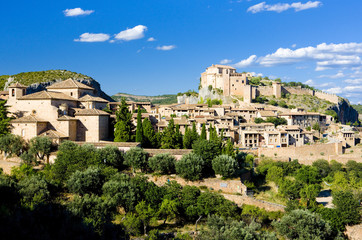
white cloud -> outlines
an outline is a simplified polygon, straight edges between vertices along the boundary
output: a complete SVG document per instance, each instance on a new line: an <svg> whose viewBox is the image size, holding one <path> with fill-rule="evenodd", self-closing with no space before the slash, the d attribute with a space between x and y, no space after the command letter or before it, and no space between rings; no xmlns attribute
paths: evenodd
<svg viewBox="0 0 362 240"><path fill-rule="evenodd" d="M291 48L292 46L292 48L296 48L297 44L292 44Z"/></svg>
<svg viewBox="0 0 362 240"><path fill-rule="evenodd" d="M152 42L157 40L153 37L151 37L147 39L148 42Z"/></svg>
<svg viewBox="0 0 362 240"><path fill-rule="evenodd" d="M129 41L143 38L144 36L146 30L147 32L147 27L142 25L140 25L133 27L133 28L122 31L119 33L115 35L115 39L118 40L125 41Z"/></svg>
<svg viewBox="0 0 362 240"><path fill-rule="evenodd" d="M315 84L313 80L311 79L310 79L305 82L304 83L304 84L311 85L311 86Z"/></svg>
<svg viewBox="0 0 362 240"><path fill-rule="evenodd" d="M324 90L325 92L335 94L341 94L343 89L340 87L334 87L336 88L332 88Z"/></svg>
<svg viewBox="0 0 362 240"><path fill-rule="evenodd" d="M109 40L110 37L109 34L99 33L84 33L82 34L81 34L79 39L74 39L74 41L81 42L103 42Z"/></svg>
<svg viewBox="0 0 362 240"><path fill-rule="evenodd" d="M346 77L345 76L345 74L341 71L340 70L337 74L331 75L321 75L317 78L329 78L333 79Z"/></svg>
<svg viewBox="0 0 362 240"><path fill-rule="evenodd" d="M232 62L232 60L228 59L224 59L220 61L220 64L227 64Z"/></svg>
<svg viewBox="0 0 362 240"><path fill-rule="evenodd" d="M73 9L67 9L63 11L64 15L68 17L80 16L85 15L89 15L93 13L95 11L93 10L84 10L80 8L75 8Z"/></svg>
<svg viewBox="0 0 362 240"><path fill-rule="evenodd" d="M177 47L174 45L162 45L164 46L160 46L156 47L157 50L168 51L173 49Z"/></svg>
<svg viewBox="0 0 362 240"><path fill-rule="evenodd" d="M252 55L247 59L243 60L235 65L238 67L243 67L253 65L257 65L267 67L310 61L315 61L317 66L315 70L319 71L327 69L338 68L354 68L362 66L362 61L360 57L362 54L362 43L355 43L351 43L329 44L323 43L314 47L312 46L294 49L284 48L279 48L273 53L258 57L256 55Z"/></svg>
<svg viewBox="0 0 362 240"><path fill-rule="evenodd" d="M266 11L273 11L279 13L285 11L289 9L294 9L296 12L312 8L316 8L321 6L323 4L319 1L309 1L305 3L298 2L290 3L292 4L286 3L266 4L266 2L262 2L258 4L252 6L247 9L247 12L250 12L254 14L259 12Z"/></svg>
<svg viewBox="0 0 362 240"><path fill-rule="evenodd" d="M257 56L255 55L251 55L250 57L239 62L233 65L238 68L239 68L251 66L253 64L254 64L257 58Z"/></svg>
<svg viewBox="0 0 362 240"><path fill-rule="evenodd" d="M362 84L362 79L361 78L359 79L349 79L343 80L343 82L351 84Z"/></svg>

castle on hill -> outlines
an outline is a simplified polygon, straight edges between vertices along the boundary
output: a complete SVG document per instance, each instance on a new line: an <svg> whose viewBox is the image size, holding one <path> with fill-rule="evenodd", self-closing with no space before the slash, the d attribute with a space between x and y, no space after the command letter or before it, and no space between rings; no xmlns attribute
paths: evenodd
<svg viewBox="0 0 362 240"><path fill-rule="evenodd" d="M249 84L249 80L253 77L250 72L237 73L235 68L230 66L213 64L213 65L207 68L205 72L201 73L200 86L202 88L208 88L219 89L223 96L238 96L243 97L243 101L247 103L251 103L253 99L259 96L274 96L279 99L283 94L311 95L331 102L337 104L339 100L338 96L334 94L330 94L309 89L305 89L300 87L287 87L278 82L273 81L271 86L253 86Z"/></svg>

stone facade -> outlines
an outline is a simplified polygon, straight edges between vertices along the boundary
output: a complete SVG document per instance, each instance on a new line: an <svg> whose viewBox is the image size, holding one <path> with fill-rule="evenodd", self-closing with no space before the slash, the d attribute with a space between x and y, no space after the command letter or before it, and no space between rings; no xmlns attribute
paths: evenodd
<svg viewBox="0 0 362 240"><path fill-rule="evenodd" d="M12 126L12 133L19 135L28 140L36 136L47 136L52 138L56 143L66 139L76 141L98 142L108 138L109 126L109 114L101 110L105 107L108 101L99 97L93 96L94 89L73 79L69 79L62 82L56 83L48 87L47 90L30 94L26 94L26 86L17 83L9 86L9 97L7 104L9 107L9 112L13 114L16 118L11 122Z"/></svg>

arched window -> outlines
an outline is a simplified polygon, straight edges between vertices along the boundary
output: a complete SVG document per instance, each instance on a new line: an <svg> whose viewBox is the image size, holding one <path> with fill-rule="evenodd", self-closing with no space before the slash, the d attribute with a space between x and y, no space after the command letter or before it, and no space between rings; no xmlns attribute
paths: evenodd
<svg viewBox="0 0 362 240"><path fill-rule="evenodd" d="M16 96L15 95L15 89L12 89L12 97Z"/></svg>

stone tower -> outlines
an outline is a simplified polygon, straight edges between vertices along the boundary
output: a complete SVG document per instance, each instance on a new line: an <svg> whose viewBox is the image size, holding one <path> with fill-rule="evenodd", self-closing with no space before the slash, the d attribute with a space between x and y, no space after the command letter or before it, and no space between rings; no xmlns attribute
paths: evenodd
<svg viewBox="0 0 362 240"><path fill-rule="evenodd" d="M281 98L281 83L279 82L273 82L273 95L277 98Z"/></svg>

